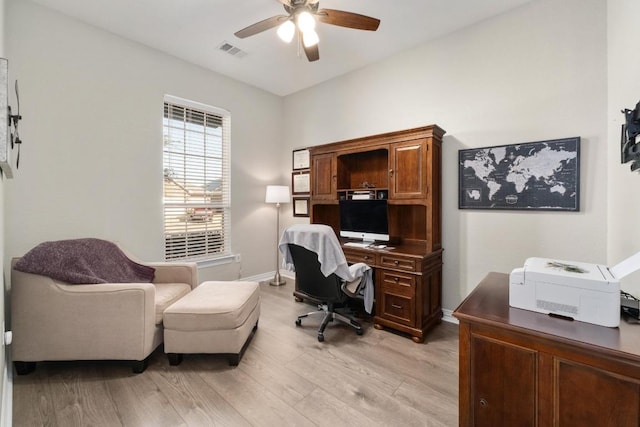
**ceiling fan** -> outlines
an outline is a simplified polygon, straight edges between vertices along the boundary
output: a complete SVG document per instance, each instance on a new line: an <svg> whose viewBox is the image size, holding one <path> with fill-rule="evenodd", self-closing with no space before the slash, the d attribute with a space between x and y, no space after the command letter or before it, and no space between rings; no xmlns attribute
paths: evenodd
<svg viewBox="0 0 640 427"><path fill-rule="evenodd" d="M278 26L278 35L285 42L289 43L297 32L306 55L308 61L317 61L319 57L318 43L319 39L315 29L316 21L324 23L348 28L372 31L377 30L381 20L367 16L345 11L330 9L319 9L319 0L275 0L282 4L288 15L279 15L271 17L253 24L235 33L238 38L246 38Z"/></svg>

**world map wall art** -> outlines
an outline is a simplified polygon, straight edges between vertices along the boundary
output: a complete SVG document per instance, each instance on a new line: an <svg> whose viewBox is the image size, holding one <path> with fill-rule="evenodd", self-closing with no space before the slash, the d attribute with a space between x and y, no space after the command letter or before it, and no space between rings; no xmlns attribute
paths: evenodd
<svg viewBox="0 0 640 427"><path fill-rule="evenodd" d="M580 137L470 149L459 150L459 209L497 209L579 211L580 147Z"/></svg>

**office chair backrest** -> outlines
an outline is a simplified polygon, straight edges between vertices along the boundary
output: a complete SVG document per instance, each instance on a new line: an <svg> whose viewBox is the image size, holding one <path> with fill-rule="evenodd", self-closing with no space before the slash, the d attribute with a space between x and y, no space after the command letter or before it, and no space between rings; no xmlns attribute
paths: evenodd
<svg viewBox="0 0 640 427"><path fill-rule="evenodd" d="M335 273L325 277L321 271L318 256L316 253L294 244L288 244L289 249L295 267L297 287L298 291L307 294L311 299L315 299L327 303L337 303L344 302L347 298L341 288L342 283L340 278Z"/></svg>

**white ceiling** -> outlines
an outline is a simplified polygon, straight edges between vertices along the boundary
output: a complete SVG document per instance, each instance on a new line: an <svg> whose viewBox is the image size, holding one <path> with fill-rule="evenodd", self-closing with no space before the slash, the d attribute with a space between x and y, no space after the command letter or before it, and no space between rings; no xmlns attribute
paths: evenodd
<svg viewBox="0 0 640 427"><path fill-rule="evenodd" d="M428 41L519 6L532 0L320 0L320 8L337 9L375 17L382 21L376 32L350 29L319 23L317 29L320 40L320 60L310 63L294 41L288 46L277 37L275 28L245 39L236 38L233 33L256 22L275 15L285 14L282 4L275 0L31 0L34 2L121 36L222 74L281 96L290 94L383 59L401 51L423 44ZM247 53L240 59L218 49L226 41Z"/></svg>

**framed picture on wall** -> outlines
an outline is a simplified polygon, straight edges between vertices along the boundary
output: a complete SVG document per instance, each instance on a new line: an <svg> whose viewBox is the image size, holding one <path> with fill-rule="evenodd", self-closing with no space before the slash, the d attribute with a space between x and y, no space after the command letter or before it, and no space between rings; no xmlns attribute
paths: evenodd
<svg viewBox="0 0 640 427"><path fill-rule="evenodd" d="M459 209L531 210L579 211L580 193L580 137L568 138L471 149L459 150Z"/></svg>
<svg viewBox="0 0 640 427"><path fill-rule="evenodd" d="M310 199L307 197L293 197L293 217L309 217L309 209Z"/></svg>
<svg viewBox="0 0 640 427"><path fill-rule="evenodd" d="M293 170L297 170L308 169L310 168L310 154L308 149L303 149L299 150L293 150Z"/></svg>
<svg viewBox="0 0 640 427"><path fill-rule="evenodd" d="M292 194L310 194L310 171L305 171L303 172L292 172Z"/></svg>

